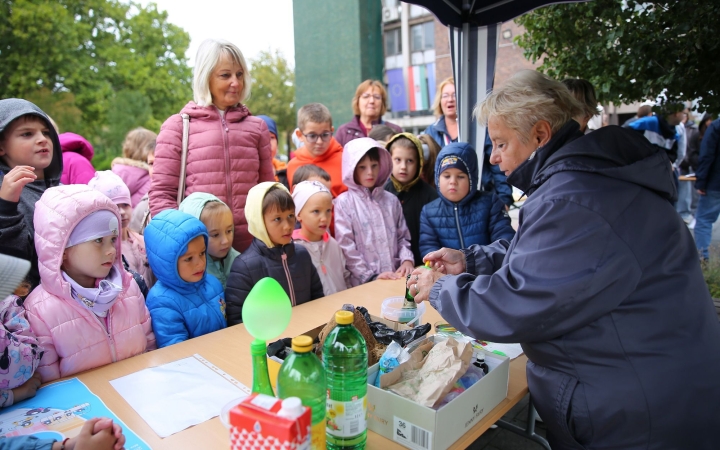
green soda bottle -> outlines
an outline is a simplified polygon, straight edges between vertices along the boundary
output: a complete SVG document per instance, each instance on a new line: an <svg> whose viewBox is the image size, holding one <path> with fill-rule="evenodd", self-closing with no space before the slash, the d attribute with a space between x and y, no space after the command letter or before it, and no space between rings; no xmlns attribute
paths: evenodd
<svg viewBox="0 0 720 450"><path fill-rule="evenodd" d="M291 397L297 397L301 399L303 405L308 407L312 410L311 429L311 450L325 450L326 446L325 422L326 404L326 379L325 370L321 362L312 350L313 339L305 335L292 338L292 352L284 361L278 373L277 387L278 397L284 399Z"/></svg>
<svg viewBox="0 0 720 450"><path fill-rule="evenodd" d="M352 325L354 317L353 313L348 311L337 311L335 317L337 325L327 336L323 348L323 360L327 378L326 427L327 448L332 450L365 449L367 430L367 383L368 355L366 342L358 330Z"/></svg>
<svg viewBox="0 0 720 450"><path fill-rule="evenodd" d="M251 344L251 350L253 370L253 378L252 393L261 393L274 397L272 386L270 382L267 361L267 350L265 341L254 339Z"/></svg>

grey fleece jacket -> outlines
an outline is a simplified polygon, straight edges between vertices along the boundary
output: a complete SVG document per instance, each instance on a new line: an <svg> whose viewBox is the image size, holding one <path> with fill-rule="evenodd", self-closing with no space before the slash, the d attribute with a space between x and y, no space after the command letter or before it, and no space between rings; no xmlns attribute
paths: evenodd
<svg viewBox="0 0 720 450"><path fill-rule="evenodd" d="M4 131L13 121L22 116L31 115L39 117L47 123L53 145L53 156L50 166L45 169L45 179L32 182L25 186L21 194L19 202L11 202L0 199L0 252L8 254L31 261L31 270L27 277L34 289L39 283L39 275L37 263L37 257L34 244L34 225L33 220L35 204L40 198L47 188L59 185L62 171L62 158L58 136L47 115L39 108L31 102L21 99L2 99L0 103L0 147L4 144ZM0 155L0 187L5 176L11 169Z"/></svg>

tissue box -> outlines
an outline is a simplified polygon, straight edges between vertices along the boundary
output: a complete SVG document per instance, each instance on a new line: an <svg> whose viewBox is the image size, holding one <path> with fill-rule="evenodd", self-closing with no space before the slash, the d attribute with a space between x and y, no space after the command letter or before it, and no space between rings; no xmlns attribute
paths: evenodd
<svg viewBox="0 0 720 450"><path fill-rule="evenodd" d="M368 371L368 429L408 448L434 450L445 450L477 423L503 400L507 397L510 359L499 355L483 352L490 371L482 379L449 403L438 410L419 405L392 392L380 389L372 385L378 373L378 365L371 366ZM439 340L443 338L436 336L432 336L427 339ZM416 343L409 346L415 347Z"/></svg>
<svg viewBox="0 0 720 450"><path fill-rule="evenodd" d="M308 450L310 446L311 414L310 408L305 407L302 415L295 420L277 416L277 412L281 409L282 400L262 394L252 394L231 410L229 414L231 450L271 449L284 450Z"/></svg>

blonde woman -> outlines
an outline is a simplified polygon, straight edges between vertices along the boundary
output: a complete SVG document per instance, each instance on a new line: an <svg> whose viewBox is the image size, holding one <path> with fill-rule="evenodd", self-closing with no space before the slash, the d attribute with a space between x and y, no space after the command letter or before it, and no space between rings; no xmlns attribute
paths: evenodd
<svg viewBox="0 0 720 450"><path fill-rule="evenodd" d="M454 79L450 77L440 82L434 102L433 110L437 120L425 129L424 133L432 137L437 143L441 149L452 142L457 142L458 135L457 108Z"/></svg>
<svg viewBox="0 0 720 450"><path fill-rule="evenodd" d="M242 252L249 246L252 240L245 215L245 201L250 188L263 181L274 181L274 172L268 128L263 120L251 115L247 107L242 103L250 94L251 77L243 55L237 46L224 40L208 39L201 44L196 57L193 82L194 101L190 101L180 113L190 115L185 196L198 192L205 192L216 196L232 210L235 229L233 248ZM163 125L157 140L149 205L153 216L166 209L177 208L177 199L181 159L183 125L181 115L177 114L170 117Z"/></svg>
<svg viewBox="0 0 720 450"><path fill-rule="evenodd" d="M340 126L336 132L335 138L343 147L352 140L359 138L368 136L373 127L381 124L386 125L398 133L403 132L402 128L395 124L383 121L382 116L386 113L388 106L388 102L387 93L382 83L376 80L365 80L358 87L352 101L352 107L355 116L351 121Z"/></svg>
<svg viewBox="0 0 720 450"><path fill-rule="evenodd" d="M563 84L534 71L524 71L493 91L476 110L479 123L487 123L493 146L491 161L507 173L509 182L529 195L521 211L521 223L513 242L501 240L487 246L473 246L463 251L444 249L425 255L437 270L414 270L407 285L416 301L428 300L447 322L465 334L497 342L521 342L528 358L527 377L532 399L547 428L548 440L553 450L587 449L704 449L717 448L720 423L720 325L701 271L692 236L671 203L676 194L668 155L638 133L615 126L604 127L584 136L574 118L582 116L582 107Z"/></svg>

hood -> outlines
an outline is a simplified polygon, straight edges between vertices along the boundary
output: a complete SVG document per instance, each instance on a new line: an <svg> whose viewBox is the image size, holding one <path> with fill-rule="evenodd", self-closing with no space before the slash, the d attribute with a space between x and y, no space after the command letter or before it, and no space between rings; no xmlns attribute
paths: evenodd
<svg viewBox="0 0 720 450"><path fill-rule="evenodd" d="M122 223L118 209L106 195L85 185L76 184L53 187L46 190L35 206L34 221L44 225L35 229L35 245L38 257L38 263L41 280L46 291L61 298L71 298L70 285L61 275L61 269L63 253L72 231L79 222L92 213L102 210L109 210L117 217L118 223ZM114 265L123 275L123 288L127 288L132 276L123 270L121 255L121 240L118 238L116 245L116 257Z"/></svg>
<svg viewBox="0 0 720 450"><path fill-rule="evenodd" d="M269 116L263 115L259 115L255 117L257 117L263 120L266 124L270 133L273 134L278 140L278 134L276 122L271 118Z"/></svg>
<svg viewBox="0 0 720 450"><path fill-rule="evenodd" d="M327 150L325 153L317 157L312 155L305 146L300 147L295 153L294 159L298 159L299 165L312 164L317 164L330 159L334 154L343 152L343 146L333 137Z"/></svg>
<svg viewBox="0 0 720 450"><path fill-rule="evenodd" d="M225 203L215 196L211 194L200 192L196 192L185 198L181 203L178 209L180 211L191 215L200 220L200 218L202 211L208 202L219 202L225 204Z"/></svg>
<svg viewBox="0 0 720 450"><path fill-rule="evenodd" d="M370 138L358 138L347 143L343 152L342 159L342 172L343 182L349 189L360 190L365 189L354 181L354 171L357 165L368 151L374 148L379 148L379 171L374 188L381 188L387 183L392 171L392 160L389 152L378 142Z"/></svg>
<svg viewBox="0 0 720 450"><path fill-rule="evenodd" d="M250 189L246 200L245 209L245 216L247 220L249 233L262 242L269 248L275 247L268 234L264 222L264 218L262 212L262 204L266 193L272 186L277 186L289 193L286 187L280 183L276 182L262 182Z"/></svg>
<svg viewBox="0 0 720 450"><path fill-rule="evenodd" d="M63 152L73 152L78 153L84 157L91 162L94 155L94 149L91 143L86 139L80 135L69 132L59 134L59 141Z"/></svg>
<svg viewBox="0 0 720 450"><path fill-rule="evenodd" d="M671 202L678 197L672 174L672 166L665 151L653 145L642 135L636 132L616 126L603 127L587 135L580 134L577 122L571 120L556 133L546 145L536 151L531 158L521 164L508 178L508 182L529 195L556 173L570 171L588 172L635 184L654 191Z"/></svg>
<svg viewBox="0 0 720 450"><path fill-rule="evenodd" d="M193 291L196 284L182 280L177 269L177 261L187 250L189 242L198 236L203 236L207 248L208 236L206 227L201 221L191 215L177 210L169 209L154 216L144 231L144 235L147 257L154 274L157 279L179 291ZM200 282L206 280L207 268L205 274Z"/></svg>
<svg viewBox="0 0 720 450"><path fill-rule="evenodd" d="M218 109L213 105L203 107L198 105L195 102L191 101L182 108L181 114L188 114L192 123L192 120L220 121L221 117ZM227 108L225 112L225 121L232 123L239 122L252 114L245 105L241 104L238 106Z"/></svg>
<svg viewBox="0 0 720 450"><path fill-rule="evenodd" d="M51 163L45 170L45 183L47 187L58 185L63 170L61 145L58 137L57 132L51 123L48 116L38 107L29 101L22 99L11 98L0 100L0 134L14 120L25 115L33 115L39 117L45 121L50 131L51 140L53 143L53 155ZM0 168L4 173L10 169L4 162L0 161Z"/></svg>
<svg viewBox="0 0 720 450"><path fill-rule="evenodd" d="M413 187L420 180L424 164L424 156L422 142L412 133L403 132L395 135L386 143L386 148L389 152L394 141L403 137L409 139L414 144L418 158L418 170L414 178L407 184L403 185L395 179L394 175L391 174L390 178L396 191L399 192L406 191ZM391 162L392 160L392 152L391 154Z"/></svg>
<svg viewBox="0 0 720 450"><path fill-rule="evenodd" d="M469 192L458 204L460 205L472 199L478 188L479 175L477 154L473 146L467 143L461 142L455 142L447 145L441 150L436 159L435 172L435 183L438 194L441 199L446 202L452 203L441 194L439 186L440 166L443 159L449 156L454 156L458 158L460 162L466 166L470 180L470 188Z"/></svg>

